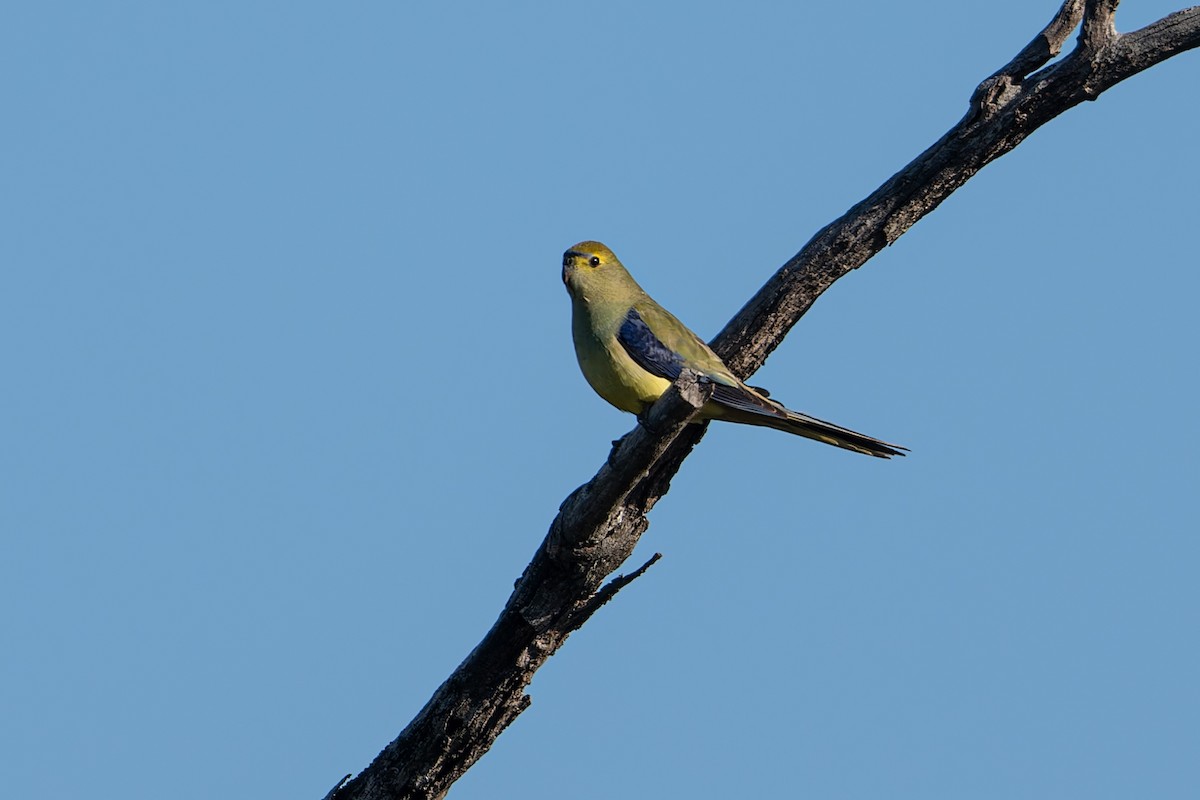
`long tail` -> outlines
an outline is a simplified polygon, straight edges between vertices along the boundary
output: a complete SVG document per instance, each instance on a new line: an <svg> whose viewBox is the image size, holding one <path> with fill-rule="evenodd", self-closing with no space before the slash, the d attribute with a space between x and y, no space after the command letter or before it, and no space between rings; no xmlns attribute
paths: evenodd
<svg viewBox="0 0 1200 800"><path fill-rule="evenodd" d="M907 449L798 412L786 410L787 418L755 414L739 415L731 421L765 426L802 436L855 452L882 458L890 458L894 456L905 456Z"/></svg>
<svg viewBox="0 0 1200 800"><path fill-rule="evenodd" d="M732 422L741 422L745 425L760 425L811 439L878 458L891 458L895 456L904 456L907 449L850 429L786 408L784 404L773 401L764 390L742 384L731 385L717 384L713 393L713 406L720 411L712 416Z"/></svg>
<svg viewBox="0 0 1200 800"><path fill-rule="evenodd" d="M705 410L715 406L713 417L735 422L769 427L805 437L863 454L884 458L906 455L907 448L891 444L857 432L789 409L771 398L765 390L740 383L731 385L718 383L714 388L712 402Z"/></svg>

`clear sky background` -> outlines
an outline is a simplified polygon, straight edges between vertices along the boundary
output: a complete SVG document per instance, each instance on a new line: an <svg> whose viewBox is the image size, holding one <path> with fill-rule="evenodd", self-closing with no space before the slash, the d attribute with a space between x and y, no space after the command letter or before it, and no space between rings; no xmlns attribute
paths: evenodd
<svg viewBox="0 0 1200 800"><path fill-rule="evenodd" d="M1055 1L722 5L718 3L28 3L7 8L0 29L0 358L0 785L10 798L320 798L343 774L360 770L398 733L491 625L564 497L598 470L614 440L635 423L591 394L573 361L560 252L583 238L606 241L652 294L704 337L712 337L783 261L957 122L976 83L1012 57L1053 15ZM658 550L665 558L571 638L532 683L533 705L451 792L453 798L1107 798L1200 796L1200 693L1196 255L1200 56L1191 52L1140 75L1046 126L819 301L753 380L793 407L912 448L909 459L877 461L767 430L715 425L657 508L632 568ZM1122 5L1118 27L1129 31L1177 7L1157 0Z"/></svg>

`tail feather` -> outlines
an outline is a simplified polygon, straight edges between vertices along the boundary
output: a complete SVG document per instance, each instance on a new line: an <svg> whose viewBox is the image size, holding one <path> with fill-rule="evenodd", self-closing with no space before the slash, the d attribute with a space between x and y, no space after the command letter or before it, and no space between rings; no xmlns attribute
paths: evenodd
<svg viewBox="0 0 1200 800"><path fill-rule="evenodd" d="M887 443L866 435L789 409L771 398L761 389L739 383L733 385L718 383L714 388L713 405L720 409L720 413L713 416L735 422L769 427L809 438L852 451L882 458L905 455L907 448Z"/></svg>
<svg viewBox="0 0 1200 800"><path fill-rule="evenodd" d="M896 445L802 414L788 410L788 419L782 420L772 417L761 417L765 424L772 427L860 453L883 458L890 458L894 456L905 456L907 448Z"/></svg>
<svg viewBox="0 0 1200 800"><path fill-rule="evenodd" d="M729 421L768 427L801 436L852 451L881 458L890 458L894 456L905 456L907 449L807 415L785 409L785 415L778 416L725 407L721 417Z"/></svg>

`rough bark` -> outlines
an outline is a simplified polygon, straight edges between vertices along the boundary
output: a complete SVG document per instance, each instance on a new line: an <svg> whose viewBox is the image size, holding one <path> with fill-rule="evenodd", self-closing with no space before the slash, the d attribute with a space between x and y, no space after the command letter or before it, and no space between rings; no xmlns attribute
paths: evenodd
<svg viewBox="0 0 1200 800"><path fill-rule="evenodd" d="M340 783L326 796L338 800L372 800L441 797L530 703L525 691L536 670L602 605L655 561L602 587L602 582L628 558L648 524L646 514L668 489L671 478L703 434L706 426L686 424L712 390L686 372L639 426L617 442L595 478L569 495L494 626L398 737L361 773ZM1048 25L1006 65L978 85L966 116L933 145L847 213L821 230L765 284L713 341L713 348L744 378L759 368L796 322L829 286L891 243L991 161L1010 151L1041 125L1130 76L1200 44L1200 6L1182 10L1137 31L1118 35L1113 19L1118 0L1066 0ZM1065 58L1051 64L1075 30L1076 46Z"/></svg>

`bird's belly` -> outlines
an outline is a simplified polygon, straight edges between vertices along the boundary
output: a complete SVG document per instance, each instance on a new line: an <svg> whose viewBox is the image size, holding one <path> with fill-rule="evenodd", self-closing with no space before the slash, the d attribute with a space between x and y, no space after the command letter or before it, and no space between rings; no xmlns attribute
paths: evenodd
<svg viewBox="0 0 1200 800"><path fill-rule="evenodd" d="M644 370L632 360L618 342L614 339L608 347L585 348L591 352L577 351L578 360L586 380L601 397L617 408L638 415L663 394L671 383Z"/></svg>

